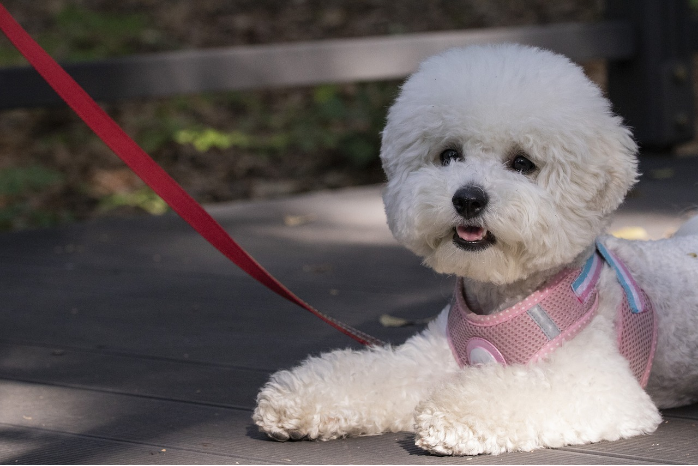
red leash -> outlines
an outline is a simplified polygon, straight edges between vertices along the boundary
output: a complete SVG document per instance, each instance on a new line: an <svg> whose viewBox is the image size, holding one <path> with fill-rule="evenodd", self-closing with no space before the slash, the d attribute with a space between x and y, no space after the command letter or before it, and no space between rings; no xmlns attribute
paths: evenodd
<svg viewBox="0 0 698 466"><path fill-rule="evenodd" d="M94 101L29 35L14 19L1 3L0 5L0 28L12 43L58 94L83 120L106 145L118 156L177 213L211 244L249 275L282 297L307 310L346 335L365 345L381 346L385 343L322 313L300 299L270 274L230 237L218 223L128 136Z"/></svg>

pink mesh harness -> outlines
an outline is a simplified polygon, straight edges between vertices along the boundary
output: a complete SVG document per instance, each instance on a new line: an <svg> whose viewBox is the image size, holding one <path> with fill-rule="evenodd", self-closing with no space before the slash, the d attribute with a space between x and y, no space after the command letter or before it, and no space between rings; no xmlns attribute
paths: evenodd
<svg viewBox="0 0 698 466"><path fill-rule="evenodd" d="M617 341L621 353L629 362L632 372L643 387L647 384L656 345L656 320L652 302L631 276L623 263L598 241L597 250L581 269L569 269L561 272L544 288L533 293L524 300L505 310L492 315L478 315L469 310L465 302L462 280L458 280L448 319L448 339L453 353L460 366L485 364L495 362L502 364L528 364L542 359L586 327L596 313L598 306L598 291L596 286L605 261L613 268L626 294L618 308L616 319Z"/></svg>

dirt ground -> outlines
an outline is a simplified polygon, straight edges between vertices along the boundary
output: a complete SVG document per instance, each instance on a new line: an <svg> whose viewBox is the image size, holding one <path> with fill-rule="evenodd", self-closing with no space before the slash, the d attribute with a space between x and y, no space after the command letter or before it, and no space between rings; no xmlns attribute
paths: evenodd
<svg viewBox="0 0 698 466"><path fill-rule="evenodd" d="M384 178L378 161L379 135L386 111L400 83L391 82L191 96L105 105L106 110L197 200L208 203L247 198L279 196L297 192L381 182ZM6 0L2 3L57 59L69 61L168 50L271 43L485 27L596 20L602 17L601 0L370 0L235 0L120 0L56 0L41 2ZM164 205L66 108L19 109L0 112L0 229L34 228L103 215L131 215L138 212L162 213ZM0 42L0 65L9 66L24 63L3 38ZM586 68L594 78L603 82L603 65L596 63Z"/></svg>

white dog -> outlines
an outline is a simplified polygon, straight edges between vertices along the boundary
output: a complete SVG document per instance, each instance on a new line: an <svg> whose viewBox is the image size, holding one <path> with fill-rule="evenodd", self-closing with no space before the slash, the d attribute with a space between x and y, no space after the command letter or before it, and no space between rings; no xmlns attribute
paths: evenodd
<svg viewBox="0 0 698 466"><path fill-rule="evenodd" d="M687 224L671 239L638 243L602 236L610 217L637 178L636 143L597 87L588 80L580 68L562 56L538 49L514 45L457 48L426 60L406 82L389 113L380 155L389 181L383 194L389 225L395 237L437 272L459 276L454 300L428 328L399 347L370 348L364 351L339 350L308 359L295 369L275 373L259 393L253 419L273 439L327 439L399 431L415 431L417 445L436 454L463 455L528 450L625 438L654 431L662 420L657 409L691 403L698 398L698 217Z"/></svg>

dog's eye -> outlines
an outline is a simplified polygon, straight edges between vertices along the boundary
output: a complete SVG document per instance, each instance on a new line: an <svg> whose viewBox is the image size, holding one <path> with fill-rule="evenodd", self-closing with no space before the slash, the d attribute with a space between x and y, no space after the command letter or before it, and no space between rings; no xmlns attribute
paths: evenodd
<svg viewBox="0 0 698 466"><path fill-rule="evenodd" d="M462 155L456 150L452 149L445 149L440 155L440 159L442 166L447 166L453 161L458 161L463 159Z"/></svg>
<svg viewBox="0 0 698 466"><path fill-rule="evenodd" d="M516 171L522 174L530 174L536 169L536 165L524 156L519 154L515 156L511 162L510 166L512 170Z"/></svg>

